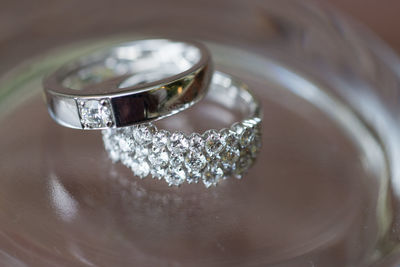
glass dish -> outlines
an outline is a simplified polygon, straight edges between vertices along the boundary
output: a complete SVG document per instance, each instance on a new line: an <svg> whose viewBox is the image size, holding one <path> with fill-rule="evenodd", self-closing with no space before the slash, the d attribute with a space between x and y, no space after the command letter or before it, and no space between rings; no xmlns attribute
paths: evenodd
<svg viewBox="0 0 400 267"><path fill-rule="evenodd" d="M154 2L137 6L120 30L123 35L107 37L107 32L99 33L96 39L87 40L61 47L30 60L3 76L0 82L0 179L0 261L2 266L315 266L395 266L399 261L399 208L398 204L400 176L397 162L400 156L399 105L400 82L398 57L371 34L329 10L299 1L222 1L229 12L216 12L218 4L199 6L201 2L183 6L181 1L156 2L165 15L145 24L154 10ZM210 48L217 68L243 79L260 99L264 110L263 129L263 147L255 164L242 180L228 179L215 188L206 189L200 184L171 188L161 181L149 179L141 180L120 164L112 164L103 149L99 132L83 132L57 126L48 115L41 94L41 80L44 75L67 60L108 44L152 36L176 36L201 40ZM164 127L188 131L219 128L236 120L235 115L204 102L184 112L160 122ZM127 25L133 25L130 33L126 33Z"/></svg>

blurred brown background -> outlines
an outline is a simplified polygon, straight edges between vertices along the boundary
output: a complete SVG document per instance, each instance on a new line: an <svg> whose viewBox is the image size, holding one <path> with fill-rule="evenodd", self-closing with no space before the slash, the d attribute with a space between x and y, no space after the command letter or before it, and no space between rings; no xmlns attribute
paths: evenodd
<svg viewBox="0 0 400 267"><path fill-rule="evenodd" d="M32 55L45 51L50 48L70 41L102 35L130 31L128 27L134 23L137 15L134 11L137 2L126 0L115 1L103 0L75 0L61 1L45 0L27 1L1 0L0 5L0 72L4 72L12 66ZM319 2L331 4L344 13L368 26L395 49L400 52L400 37L398 30L400 23L400 17L398 13L400 9L400 1L394 0L379 1L375 0L319 0ZM195 10L200 9L205 6L215 5L216 10L226 10L227 1L231 3L234 8L236 2L242 2L246 0L233 0L229 1L215 0L190 1L182 0L182 6L189 6ZM153 16L162 16L163 7L171 1L159 0L142 1L142 5L149 6L154 10ZM143 17L147 14L143 14L140 23L144 23ZM146 23L153 23L150 19Z"/></svg>

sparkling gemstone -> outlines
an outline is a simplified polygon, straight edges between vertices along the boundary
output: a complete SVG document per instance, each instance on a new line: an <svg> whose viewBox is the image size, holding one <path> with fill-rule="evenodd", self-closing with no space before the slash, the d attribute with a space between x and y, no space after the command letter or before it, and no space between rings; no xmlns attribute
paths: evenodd
<svg viewBox="0 0 400 267"><path fill-rule="evenodd" d="M156 133L156 129L154 125L150 124L146 125L140 125L133 129L133 135L136 142L142 145L147 145L151 143L152 141L153 135Z"/></svg>
<svg viewBox="0 0 400 267"><path fill-rule="evenodd" d="M231 130L235 132L238 136L241 135L244 129L244 126L240 123L235 123L231 126Z"/></svg>
<svg viewBox="0 0 400 267"><path fill-rule="evenodd" d="M130 137L122 135L118 139L118 144L121 151L125 152L132 151L134 147L135 143L135 141Z"/></svg>
<svg viewBox="0 0 400 267"><path fill-rule="evenodd" d="M205 148L208 154L213 155L220 152L224 147L224 143L219 133L214 130L208 130L210 131L206 131L204 135L206 140L205 143Z"/></svg>
<svg viewBox="0 0 400 267"><path fill-rule="evenodd" d="M173 185L178 186L184 182L186 177L186 176L185 172L183 168L170 168L168 172L165 177L166 182L171 186Z"/></svg>
<svg viewBox="0 0 400 267"><path fill-rule="evenodd" d="M147 147L139 145L138 144L135 148L135 157L140 158L144 158L148 156L149 154L149 149Z"/></svg>
<svg viewBox="0 0 400 267"><path fill-rule="evenodd" d="M228 147L235 147L238 141L237 142L237 137L235 132L229 129L222 129L220 132L221 137L227 148Z"/></svg>
<svg viewBox="0 0 400 267"><path fill-rule="evenodd" d="M247 146L253 141L254 137L254 133L253 129L249 127L245 127L242 133L241 133L239 141L242 147L246 147Z"/></svg>
<svg viewBox="0 0 400 267"><path fill-rule="evenodd" d="M200 152L192 151L188 153L185 158L185 165L188 170L202 170L205 166L207 162L206 157Z"/></svg>
<svg viewBox="0 0 400 267"><path fill-rule="evenodd" d="M121 153L121 157L120 155L121 161L122 163L127 166L131 166L133 161L134 155L134 153L130 153L126 152L125 153Z"/></svg>
<svg viewBox="0 0 400 267"><path fill-rule="evenodd" d="M168 148L171 152L176 153L185 153L189 146L189 142L184 133L180 132L176 132L171 135L168 145Z"/></svg>
<svg viewBox="0 0 400 267"><path fill-rule="evenodd" d="M193 170L188 170L186 176L186 180L189 184L192 183L198 183L201 178L201 173L199 171Z"/></svg>
<svg viewBox="0 0 400 267"><path fill-rule="evenodd" d="M175 167L179 166L183 163L184 159L184 157L182 153L176 153L178 154L173 153L171 154L170 155L170 166Z"/></svg>
<svg viewBox="0 0 400 267"><path fill-rule="evenodd" d="M153 166L164 166L168 163L169 159L169 155L166 149L165 148L163 149L157 153L150 153L148 156L148 158L150 162Z"/></svg>
<svg viewBox="0 0 400 267"><path fill-rule="evenodd" d="M143 178L148 175L150 171L150 167L147 161L146 161L142 159L137 158L133 159L131 164L130 166L135 175L140 176L138 177Z"/></svg>
<svg viewBox="0 0 400 267"><path fill-rule="evenodd" d="M154 165L152 169L151 167L151 172L150 170L152 176L156 178L160 179L165 176L168 170L167 166L163 166L157 165L155 167Z"/></svg>
<svg viewBox="0 0 400 267"><path fill-rule="evenodd" d="M250 147L249 149L251 153L252 157L254 157L255 158L260 150L261 150L262 144L261 137L256 135L253 141L250 145Z"/></svg>
<svg viewBox="0 0 400 267"><path fill-rule="evenodd" d="M226 149L220 153L220 155L221 163L225 166L231 166L238 160L240 153L238 149L232 148L230 149Z"/></svg>
<svg viewBox="0 0 400 267"><path fill-rule="evenodd" d="M247 171L251 166L253 162L253 160L251 156L249 151L245 150L243 150L242 149L241 154L237 162L236 163L236 167L234 171L235 176L240 179L241 178L242 178L243 173Z"/></svg>
<svg viewBox="0 0 400 267"><path fill-rule="evenodd" d="M153 136L152 150L154 153L158 153L159 152L165 148L168 142L169 134L167 131L163 130L162 130L158 132Z"/></svg>
<svg viewBox="0 0 400 267"><path fill-rule="evenodd" d="M204 171L203 175L203 179L202 180L204 184L207 188L213 185L215 186L222 177L223 179L223 175L224 175L223 171L220 167L216 166L210 166Z"/></svg>
<svg viewBox="0 0 400 267"><path fill-rule="evenodd" d="M78 105L79 112L81 119L81 121L83 128L103 128L112 127L113 123L111 108L110 103L108 99L91 99L89 100L79 100Z"/></svg>
<svg viewBox="0 0 400 267"><path fill-rule="evenodd" d="M194 133L189 137L189 146L190 150L199 151L203 151L204 147L204 141L200 134Z"/></svg>

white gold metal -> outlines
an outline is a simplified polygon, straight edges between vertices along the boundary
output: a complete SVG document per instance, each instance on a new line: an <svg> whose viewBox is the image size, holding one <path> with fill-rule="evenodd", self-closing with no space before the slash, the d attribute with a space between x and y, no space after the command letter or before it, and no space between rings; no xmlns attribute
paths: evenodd
<svg viewBox="0 0 400 267"><path fill-rule="evenodd" d="M206 97L233 110L239 109L244 117L242 121L235 123L228 129L215 130L211 129L202 134L193 133L189 136L181 132L171 132L164 130L159 130L151 123L116 129L102 130L104 146L110 158L115 162L120 161L132 170L134 174L142 178L151 175L156 178L165 180L170 186L178 186L184 182L195 183L202 181L206 187L216 185L220 180L230 176L241 178L243 174L253 163L261 146L261 110L258 102L252 93L248 90L247 86L235 80L229 75L219 72L215 72L212 81L209 92Z"/></svg>
<svg viewBox="0 0 400 267"><path fill-rule="evenodd" d="M208 89L212 74L212 65L209 52L205 46L194 41L163 39L150 39L130 42L96 51L71 63L66 64L44 79L43 84L49 113L54 120L63 126L80 129L94 129L117 128L148 122L172 115L193 105L203 98Z"/></svg>

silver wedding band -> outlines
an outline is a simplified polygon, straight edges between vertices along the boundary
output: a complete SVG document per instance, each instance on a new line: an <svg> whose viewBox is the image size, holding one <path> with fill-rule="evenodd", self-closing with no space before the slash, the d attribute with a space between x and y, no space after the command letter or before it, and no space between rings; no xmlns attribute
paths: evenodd
<svg viewBox="0 0 400 267"><path fill-rule="evenodd" d="M94 52L73 62L66 64L44 79L43 84L49 113L56 122L67 127L79 129L95 129L118 128L148 122L169 116L187 108L201 100L207 92L212 74L212 66L210 54L207 48L199 42L165 39L153 39L134 41ZM126 82L135 85L123 87Z"/></svg>

